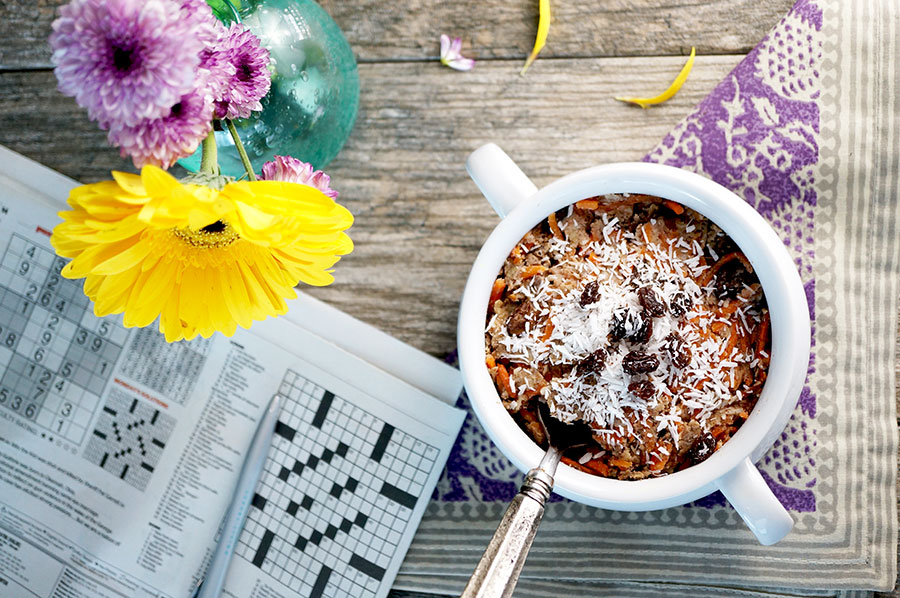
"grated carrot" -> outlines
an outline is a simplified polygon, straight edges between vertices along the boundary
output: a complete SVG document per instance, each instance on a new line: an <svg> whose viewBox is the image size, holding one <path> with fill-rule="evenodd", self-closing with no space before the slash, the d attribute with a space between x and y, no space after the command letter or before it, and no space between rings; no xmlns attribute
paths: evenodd
<svg viewBox="0 0 900 598"><path fill-rule="evenodd" d="M729 316L735 312L742 304L740 301L735 300L728 303L728 304L720 309L720 314L723 316Z"/></svg>
<svg viewBox="0 0 900 598"><path fill-rule="evenodd" d="M521 279L524 280L545 272L548 268L542 265L535 265L524 268L520 276Z"/></svg>
<svg viewBox="0 0 900 598"><path fill-rule="evenodd" d="M669 456L665 455L659 455L655 453L650 454L649 467L650 471L659 471L663 469L669 460Z"/></svg>
<svg viewBox="0 0 900 598"><path fill-rule="evenodd" d="M711 267L702 274L698 282L701 287L706 286L723 266L735 259L740 260L749 273L753 272L752 266L745 256L739 252L733 252L721 257L712 267Z"/></svg>
<svg viewBox="0 0 900 598"><path fill-rule="evenodd" d="M584 465L587 469L592 470L600 475L605 477L609 475L609 466L600 459L593 459Z"/></svg>
<svg viewBox="0 0 900 598"><path fill-rule="evenodd" d="M732 323L730 327L731 332L730 333L727 343L722 355L729 356L736 345L738 336L737 327L737 323Z"/></svg>
<svg viewBox="0 0 900 598"><path fill-rule="evenodd" d="M669 200L664 200L664 204L677 215L681 215L684 211L684 207L680 204L676 202Z"/></svg>
<svg viewBox="0 0 900 598"><path fill-rule="evenodd" d="M568 457L565 456L561 457L561 462L573 468L586 473L592 474L594 472L586 466L581 464L574 460Z"/></svg>
<svg viewBox="0 0 900 598"><path fill-rule="evenodd" d="M512 388L510 382L509 374L504 366L501 364L497 366L497 381L503 390L506 390L509 398L516 398L516 393Z"/></svg>
<svg viewBox="0 0 900 598"><path fill-rule="evenodd" d="M544 332L541 338L542 343L549 340L554 330L554 326L553 322L548 319L548 322Z"/></svg>
<svg viewBox="0 0 900 598"><path fill-rule="evenodd" d="M555 213L551 213L548 217L548 223L550 228L552 232L555 237L561 240L566 240L558 224L557 219Z"/></svg>
<svg viewBox="0 0 900 598"><path fill-rule="evenodd" d="M489 302L489 307L492 307L496 301L500 299L506 287L506 280L503 278L497 278L493 284L490 295Z"/></svg>
<svg viewBox="0 0 900 598"><path fill-rule="evenodd" d="M765 346L769 331L769 324L770 326L769 318L763 318L756 330L755 352L758 356L765 350Z"/></svg>
<svg viewBox="0 0 900 598"><path fill-rule="evenodd" d="M632 463L626 460L617 458L609 458L609 465L616 467L620 469L627 470L632 468Z"/></svg>

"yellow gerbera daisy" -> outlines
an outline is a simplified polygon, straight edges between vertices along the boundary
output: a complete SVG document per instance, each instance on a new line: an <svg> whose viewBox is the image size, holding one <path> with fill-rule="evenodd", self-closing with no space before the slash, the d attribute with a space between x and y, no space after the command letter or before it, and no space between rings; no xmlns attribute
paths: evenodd
<svg viewBox="0 0 900 598"><path fill-rule="evenodd" d="M73 209L59 213L64 220L54 229L51 242L59 255L73 259L61 272L65 278L85 278L84 293L93 300L96 316L124 313L124 326L146 327L159 318L159 329L169 341L211 336L216 330L232 336L238 325L247 328L253 321L287 312L286 299L296 297L293 287L300 281L321 287L334 281L329 269L354 247L344 231L354 222L349 211L312 186L279 181L230 182L219 190L196 184L183 184L158 167L144 166L140 175L112 172L114 180L81 186L72 191L67 204Z"/></svg>

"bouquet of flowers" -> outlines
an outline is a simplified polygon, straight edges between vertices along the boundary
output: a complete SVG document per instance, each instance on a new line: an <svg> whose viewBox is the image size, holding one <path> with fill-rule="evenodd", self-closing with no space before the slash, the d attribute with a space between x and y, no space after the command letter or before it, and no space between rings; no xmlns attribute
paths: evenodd
<svg viewBox="0 0 900 598"><path fill-rule="evenodd" d="M288 311L285 299L296 297L294 287L301 281L315 286L332 283L331 267L353 248L346 231L354 221L349 211L337 203L327 175L294 158L280 155L255 174L232 121L262 109L260 101L270 88L269 56L256 37L240 25L222 26L204 0L72 0L61 8L50 38L59 91L72 96L108 134L108 140L141 169L139 175L113 171L111 180L74 188L50 241L59 255L71 259L61 273L68 278L84 278L84 293L93 301L96 316L123 313L124 326L147 326L155 322L168 341L211 336L216 330L230 336L240 326ZM220 174L213 131L216 122L231 132L247 173L238 180ZM180 181L165 171L178 159L191 154L202 146L201 170Z"/></svg>

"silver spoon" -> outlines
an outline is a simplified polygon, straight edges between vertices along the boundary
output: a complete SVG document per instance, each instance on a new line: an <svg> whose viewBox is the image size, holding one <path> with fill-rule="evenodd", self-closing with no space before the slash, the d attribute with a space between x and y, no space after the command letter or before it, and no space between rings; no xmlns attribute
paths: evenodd
<svg viewBox="0 0 900 598"><path fill-rule="evenodd" d="M539 403L538 418L547 439L548 448L539 465L528 472L518 494L513 498L460 598L509 598L513 592L544 512L544 506L553 488L555 473L564 451L586 444L590 437L590 428L584 424L566 425L551 417L545 403Z"/></svg>

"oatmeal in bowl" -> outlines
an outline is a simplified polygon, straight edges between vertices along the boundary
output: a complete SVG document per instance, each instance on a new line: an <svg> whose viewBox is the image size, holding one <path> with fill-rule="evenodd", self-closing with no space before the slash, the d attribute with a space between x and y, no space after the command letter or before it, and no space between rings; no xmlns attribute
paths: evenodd
<svg viewBox="0 0 900 598"><path fill-rule="evenodd" d="M589 474L624 480L636 480L669 474L706 460L738 430L754 408L765 382L769 363L769 316L762 288L748 259L725 232L704 216L677 203L655 196L640 194L609 194L584 199L556 212L529 231L511 251L492 285L485 332L485 362L504 407L539 446L546 442L537 415L539 402L547 403L551 416L564 423L584 422L592 428L593 442L565 454L564 463Z"/></svg>
<svg viewBox="0 0 900 598"><path fill-rule="evenodd" d="M501 219L484 242L469 272L460 306L457 330L460 370L473 411L492 442L523 474L540 463L546 450L536 407L547 405L555 418L591 427L591 445L569 451L553 477L553 491L578 502L613 510L648 511L689 503L719 489L763 545L777 542L791 529L792 520L755 466L780 435L793 414L809 365L810 323L806 293L791 255L770 225L744 200L712 180L681 169L649 163L619 163L591 167L566 175L539 189L498 146L488 143L468 156L467 171Z"/></svg>

